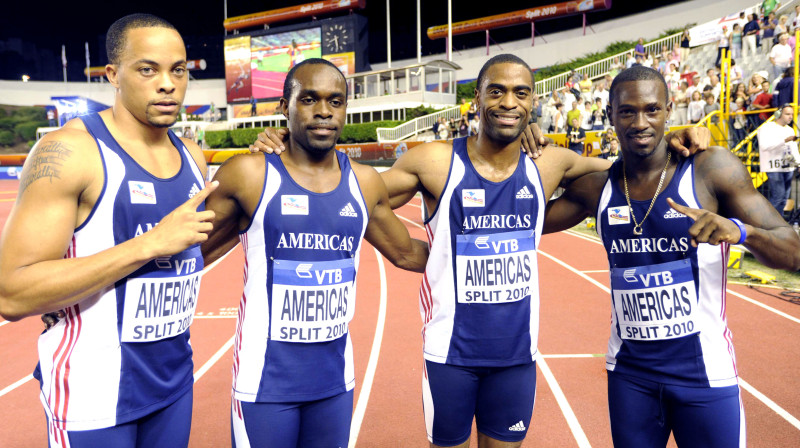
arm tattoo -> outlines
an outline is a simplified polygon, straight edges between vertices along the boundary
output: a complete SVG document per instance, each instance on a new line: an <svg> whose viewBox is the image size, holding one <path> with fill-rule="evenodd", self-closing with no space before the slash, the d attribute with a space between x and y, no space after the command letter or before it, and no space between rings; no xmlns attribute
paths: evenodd
<svg viewBox="0 0 800 448"><path fill-rule="evenodd" d="M30 165L23 174L20 187L20 194L26 190L28 186L39 179L46 178L52 183L53 178L60 179L63 163L73 152L68 147L61 142L55 141L45 143L38 147L31 157Z"/></svg>

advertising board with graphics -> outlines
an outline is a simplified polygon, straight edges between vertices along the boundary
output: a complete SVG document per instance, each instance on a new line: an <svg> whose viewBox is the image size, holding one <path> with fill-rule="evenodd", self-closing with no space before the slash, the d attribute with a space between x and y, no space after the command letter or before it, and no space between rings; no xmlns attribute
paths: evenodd
<svg viewBox="0 0 800 448"><path fill-rule="evenodd" d="M227 103L243 101L248 101L252 95L251 72L250 68L251 54L251 40L250 36L243 36L225 40L224 50L225 60Z"/></svg>
<svg viewBox="0 0 800 448"><path fill-rule="evenodd" d="M252 95L258 99L268 98L273 99L281 97L284 81L289 70L295 65L306 59L321 57L321 28L316 27L281 33L251 37L251 59L250 64L252 76Z"/></svg>

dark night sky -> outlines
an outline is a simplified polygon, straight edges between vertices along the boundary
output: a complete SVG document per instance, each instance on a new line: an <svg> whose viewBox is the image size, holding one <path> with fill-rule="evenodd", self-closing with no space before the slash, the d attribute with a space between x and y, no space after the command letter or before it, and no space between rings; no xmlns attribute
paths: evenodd
<svg viewBox="0 0 800 448"><path fill-rule="evenodd" d="M83 80L82 70L85 66L84 41L89 43L92 66L105 64L106 60L102 46L105 32L113 21L129 13L146 12L161 16L174 24L186 40L189 58L206 58L210 68L203 73L193 73L196 78L223 77L222 52L224 10L222 1L211 2L178 0L136 0L129 2L115 2L92 0L75 2L25 1L15 3L13 14L7 9L0 17L0 42L16 37L36 46L36 52L29 46L22 56L0 51L0 79L18 79L21 73L39 74L38 80L62 80L60 57L61 45L67 45L68 79L72 81ZM416 2L412 0L393 0L391 6L392 60L415 58L416 32ZM386 0L367 0L367 7L359 12L368 17L370 38L369 57L372 63L386 62ZM468 1L453 1L453 22L560 2L558 0L507 0L497 7L463 7ZM422 36L423 54L442 53L445 47L444 39L432 41L424 34L427 27L447 23L447 2L443 0L422 0ZM663 0L613 0L612 10L587 14L589 24L675 2ZM243 0L228 0L228 17L308 3L309 0L296 0L256 2ZM581 16L538 22L535 29L543 34L581 26ZM492 31L491 36L497 43L530 37L530 27L525 24ZM485 38L483 33L453 37L455 48L482 46Z"/></svg>

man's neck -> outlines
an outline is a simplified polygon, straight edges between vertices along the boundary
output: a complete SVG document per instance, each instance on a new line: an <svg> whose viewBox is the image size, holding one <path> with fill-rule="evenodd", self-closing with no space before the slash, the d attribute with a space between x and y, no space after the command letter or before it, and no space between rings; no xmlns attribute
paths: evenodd
<svg viewBox="0 0 800 448"><path fill-rule="evenodd" d="M512 166L516 166L518 162L522 136L509 143L504 143L493 140L487 136L487 132L479 132L477 136L469 139L468 143L473 140L474 144L468 146L470 156L474 161L487 163L499 169Z"/></svg>
<svg viewBox="0 0 800 448"><path fill-rule="evenodd" d="M136 143L140 143L148 147L156 147L169 141L168 134L169 127L157 127L147 123L142 123L126 109L122 105L117 103L114 107L100 113L114 125L117 134L127 142Z"/></svg>
<svg viewBox="0 0 800 448"><path fill-rule="evenodd" d="M666 141L662 139L657 145L656 149L649 155L638 155L631 151L624 151L625 170L629 181L647 181L651 179L656 175L660 175L664 169L667 159L669 149L667 147ZM671 157L671 163L675 160Z"/></svg>

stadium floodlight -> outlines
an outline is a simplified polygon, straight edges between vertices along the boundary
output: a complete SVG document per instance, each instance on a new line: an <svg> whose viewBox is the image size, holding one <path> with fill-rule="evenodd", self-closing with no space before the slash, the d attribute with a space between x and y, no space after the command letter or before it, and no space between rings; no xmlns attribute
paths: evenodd
<svg viewBox="0 0 800 448"><path fill-rule="evenodd" d="M25 74L23 74L21 78L22 78L22 82L28 82L28 81L30 78L31 77Z"/></svg>

